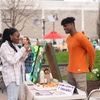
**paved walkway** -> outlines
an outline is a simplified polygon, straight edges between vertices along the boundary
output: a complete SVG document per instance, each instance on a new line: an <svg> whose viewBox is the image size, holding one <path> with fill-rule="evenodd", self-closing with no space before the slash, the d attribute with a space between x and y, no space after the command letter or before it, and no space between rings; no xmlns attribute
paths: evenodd
<svg viewBox="0 0 100 100"><path fill-rule="evenodd" d="M6 89L4 89L3 94L0 88L0 100L7 100L7 94Z"/></svg>

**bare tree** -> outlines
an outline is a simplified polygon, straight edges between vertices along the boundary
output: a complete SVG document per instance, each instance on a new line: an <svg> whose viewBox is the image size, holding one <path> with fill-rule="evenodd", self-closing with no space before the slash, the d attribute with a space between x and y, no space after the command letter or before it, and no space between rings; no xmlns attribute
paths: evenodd
<svg viewBox="0 0 100 100"><path fill-rule="evenodd" d="M2 20L7 26L8 27L17 27L21 22L21 26L19 30L20 32L25 26L26 21L28 21L28 19L29 19L35 15L36 15L36 10L37 8L34 2L34 0L2 0L1 5L2 9L1 7L1 15L3 20Z"/></svg>
<svg viewBox="0 0 100 100"><path fill-rule="evenodd" d="M99 7L98 14L97 27L97 33L99 40L100 38L100 4L99 2Z"/></svg>

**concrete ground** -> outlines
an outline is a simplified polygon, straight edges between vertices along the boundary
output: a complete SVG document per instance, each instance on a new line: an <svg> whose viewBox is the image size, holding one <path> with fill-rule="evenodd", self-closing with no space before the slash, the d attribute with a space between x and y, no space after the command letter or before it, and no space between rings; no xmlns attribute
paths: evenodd
<svg viewBox="0 0 100 100"><path fill-rule="evenodd" d="M1 89L0 88L0 100L7 100L7 93L6 89L3 90L3 94Z"/></svg>

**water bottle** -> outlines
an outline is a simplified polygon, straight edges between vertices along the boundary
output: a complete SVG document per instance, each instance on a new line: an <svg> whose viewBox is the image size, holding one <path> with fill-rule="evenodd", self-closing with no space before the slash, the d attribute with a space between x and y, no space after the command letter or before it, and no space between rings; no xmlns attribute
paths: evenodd
<svg viewBox="0 0 100 100"><path fill-rule="evenodd" d="M45 79L44 81L44 71L42 69L40 72L40 83L44 83Z"/></svg>

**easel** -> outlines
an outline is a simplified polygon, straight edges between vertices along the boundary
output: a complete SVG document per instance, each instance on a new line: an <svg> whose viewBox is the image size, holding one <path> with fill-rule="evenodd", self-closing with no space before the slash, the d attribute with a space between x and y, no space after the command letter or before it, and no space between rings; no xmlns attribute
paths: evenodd
<svg viewBox="0 0 100 100"><path fill-rule="evenodd" d="M54 78L60 81L61 83L62 81L62 80L59 68L57 62L56 57L54 51L54 50L51 43L46 43L46 44L43 48L46 54L49 65L51 72L51 73L53 77ZM37 52L36 58L32 67L32 70L30 75L30 79L33 83L37 83L38 81L39 76L42 64L42 59L44 58L39 58L39 54L40 52L41 46L39 46ZM44 55L43 53L42 56Z"/></svg>
<svg viewBox="0 0 100 100"><path fill-rule="evenodd" d="M53 78L58 79L61 83L62 81L62 80L59 68L57 62L54 50L51 43L48 43L45 49L46 54L48 61L49 65Z"/></svg>

